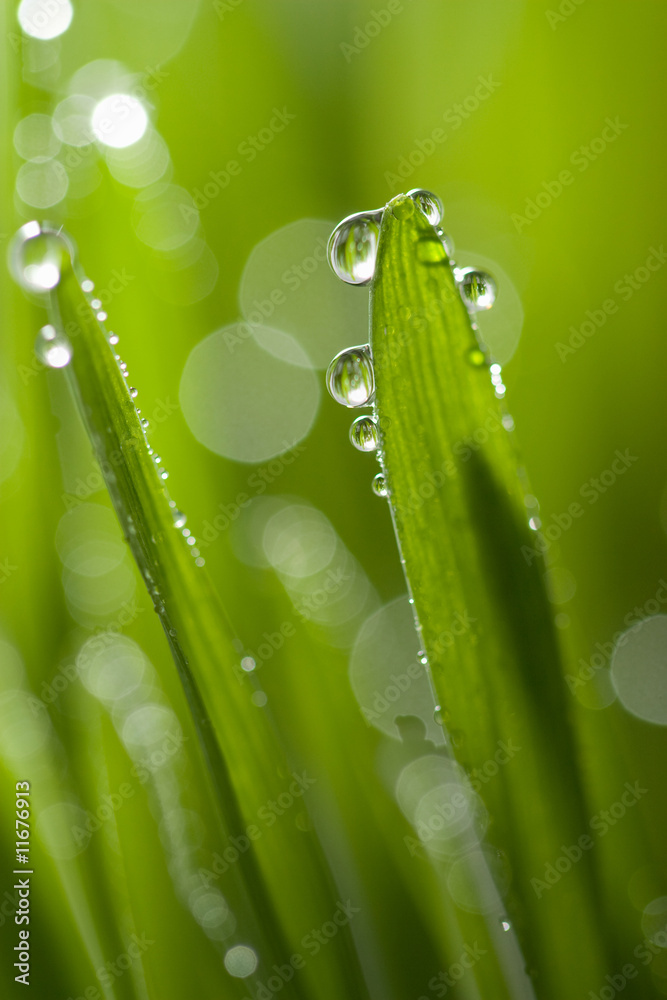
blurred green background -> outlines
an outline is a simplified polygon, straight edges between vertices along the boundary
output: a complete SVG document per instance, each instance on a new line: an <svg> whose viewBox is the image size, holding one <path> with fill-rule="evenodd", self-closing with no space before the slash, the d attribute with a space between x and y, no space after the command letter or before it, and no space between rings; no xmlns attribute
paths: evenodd
<svg viewBox="0 0 667 1000"><path fill-rule="evenodd" d="M615 859L627 944L619 968L647 933L645 905L664 898L664 728L633 716L613 699L606 648L634 608L639 617L666 613L664 391L664 172L664 5L653 0L543 3L472 1L230 0L111 0L75 5L70 27L49 40L39 18L64 17L62 0L51 0L56 14L27 10L21 32L15 3L4 4L2 242L31 218L63 224L75 239L84 271L93 280L151 428L149 439L169 470L169 486L223 599L246 656L255 656L259 680L295 760L318 779L311 796L340 892L363 900L357 943L373 996L433 996L426 984L446 959L423 931L437 895L427 863L404 848L409 828L393 800L390 758L403 752L395 725L385 735L365 723L348 680L349 653L366 618L406 592L387 508L369 489L376 463L349 446L347 414L323 390L325 365L338 349L367 341L367 291L338 284L321 261L322 239L345 214L381 206L400 190L425 186L441 196L457 262L481 262L500 279L496 317L481 317L503 368L508 401L544 528L551 525L550 582L572 676L603 646L595 678L573 690L572 706L591 772L599 749L614 743L622 762L615 782L594 789L598 809L615 801L628 780L650 790L639 804L645 850L625 849L622 823L599 846ZM82 818L125 780L141 756L107 703L74 679L76 650L118 622L156 703L172 706L186 735L193 736L166 644L110 516L108 500L59 372L44 372L31 351L45 313L16 287L3 268L0 468L2 649L2 893L11 901L14 782L25 778L45 788L44 809L66 801ZM65 835L33 836L33 997L80 997L95 978L95 937L108 961L122 954L132 928L155 941L104 996L227 996L219 940L196 915L174 867L210 864L206 788L192 738L149 780L133 779L133 794L102 831L87 834L73 860ZM89 125L96 102L115 93L133 94L147 112L148 126L139 142L116 149ZM244 326L192 355L198 344L267 301L277 288L285 300L265 322L293 338L269 333L258 347ZM346 580L339 602L316 603L327 578L318 555L329 543ZM2 976L11 987L14 934L10 903L2 908ZM276 511L288 525L283 540L274 524L272 559L262 549L262 530ZM610 486L592 484L614 463L617 449L633 459ZM667 992L665 953L650 965L655 996ZM572 502L582 502L585 514L562 531ZM299 445L289 465L279 457L286 443ZM48 708L14 695L27 686ZM300 516L295 503L321 511Z"/></svg>

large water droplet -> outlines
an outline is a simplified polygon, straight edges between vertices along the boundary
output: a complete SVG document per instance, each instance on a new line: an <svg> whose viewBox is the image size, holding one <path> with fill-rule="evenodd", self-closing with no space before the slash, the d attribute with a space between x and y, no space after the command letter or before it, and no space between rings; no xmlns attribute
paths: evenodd
<svg viewBox="0 0 667 1000"><path fill-rule="evenodd" d="M440 222L444 214L444 208L442 202L436 195L429 191L422 189L413 189L407 192L414 202L427 218L432 225L437 226Z"/></svg>
<svg viewBox="0 0 667 1000"><path fill-rule="evenodd" d="M372 481L372 489L375 494L380 497L388 497L388 490L385 477L382 473L378 473Z"/></svg>
<svg viewBox="0 0 667 1000"><path fill-rule="evenodd" d="M370 348L367 344L344 350L334 357L327 371L327 386L330 393L335 400L343 405L351 408L366 405L374 394L374 372Z"/></svg>
<svg viewBox="0 0 667 1000"><path fill-rule="evenodd" d="M64 334L57 331L55 327L49 324L41 328L38 334L35 345L35 352L40 361L52 368L62 368L68 365L72 357L72 348L68 339Z"/></svg>
<svg viewBox="0 0 667 1000"><path fill-rule="evenodd" d="M462 297L468 307L477 311L490 309L495 302L497 291L495 281L488 273L470 267L456 270L455 274Z"/></svg>
<svg viewBox="0 0 667 1000"><path fill-rule="evenodd" d="M382 216L382 209L348 216L336 227L329 240L328 249L330 263L336 275L345 282L356 285L364 285L370 282L374 275L380 224Z"/></svg>
<svg viewBox="0 0 667 1000"><path fill-rule="evenodd" d="M14 237L10 247L9 262L12 275L19 285L28 291L40 293L45 293L56 287L60 280L63 267L71 262L72 256L68 243L62 234L42 226L35 220L21 227Z"/></svg>
<svg viewBox="0 0 667 1000"><path fill-rule="evenodd" d="M355 419L352 424L350 430L350 440L354 447L363 452L372 452L377 450L379 437L377 424L374 418L369 415L364 415Z"/></svg>

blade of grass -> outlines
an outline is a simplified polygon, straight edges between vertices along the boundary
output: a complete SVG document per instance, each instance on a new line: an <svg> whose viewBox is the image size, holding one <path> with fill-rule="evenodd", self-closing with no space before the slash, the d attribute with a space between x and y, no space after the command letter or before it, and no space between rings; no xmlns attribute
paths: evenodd
<svg viewBox="0 0 667 1000"><path fill-rule="evenodd" d="M477 363L475 334L442 244L430 223L407 196L398 196L383 211L371 305L372 346L383 465L397 537L422 640L456 757L469 771L496 759L500 741L512 741L519 749L515 760L479 789L493 823L490 839L508 857L514 881L506 904L541 999L580 995L597 989L609 970L607 929L589 850L576 848L579 838L589 833L589 819L573 737L567 715L565 689L541 560L526 560L521 550L531 542L515 448L502 402L490 383L488 365ZM546 864L553 864L571 844L576 859L554 887L543 882ZM471 617L474 626L445 649L442 639L456 610Z"/></svg>
<svg viewBox="0 0 667 1000"><path fill-rule="evenodd" d="M251 699L253 684L240 683L235 671L240 646L206 575L177 526L161 474L152 458L143 427L119 362L81 286L82 279L65 253L59 280L49 299L52 325L67 335L74 350L65 370L108 486L113 505L165 631L188 700L220 812L220 826L226 837L242 837L259 809L280 794L289 775L289 765L266 709L259 712ZM273 964L283 965L296 950L304 932L330 918L336 907L335 889L316 836L305 832L296 838L292 829L277 823L269 835L243 852L220 884L226 893L228 880L242 883L237 936L257 949L259 964L251 979L227 978L227 989L240 996L247 992L248 982L266 981ZM344 991L357 998L367 995L348 927L344 927L319 960L317 974L308 967L285 987L285 994L305 995L304 980L315 995L334 998Z"/></svg>

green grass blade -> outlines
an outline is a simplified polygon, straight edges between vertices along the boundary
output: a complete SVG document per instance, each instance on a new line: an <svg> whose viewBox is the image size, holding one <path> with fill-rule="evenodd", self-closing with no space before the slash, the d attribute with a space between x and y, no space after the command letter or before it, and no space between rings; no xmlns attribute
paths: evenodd
<svg viewBox="0 0 667 1000"><path fill-rule="evenodd" d="M590 854L586 850L557 885L541 890L534 879L543 879L545 867L590 829L572 731L567 717L566 694L541 560L523 556L534 536L528 525L516 452L503 402L490 383L488 365L478 361L475 333L442 244L431 224L408 197L400 196L388 204L382 216L371 307L372 345L383 465L399 545L435 687L457 759L471 773L498 759L500 741L510 741L521 750L478 789L491 818L489 841L507 856L513 878L506 906L541 998L581 997L598 988L608 970L605 925ZM451 646L443 641L457 613L473 621Z"/></svg>
<svg viewBox="0 0 667 1000"><path fill-rule="evenodd" d="M60 262L60 280L49 298L52 326L67 335L72 357L64 366L122 527L162 623L188 699L220 812L220 833L226 838L244 836L261 808L277 798L291 779L290 768L268 711L259 711L251 698L255 686L238 669L240 645L211 586L195 546L189 545L175 518L161 469L155 463L122 364L95 314L76 268L71 266L66 252ZM260 960L252 979L224 977L227 995L246 995L251 982L266 982L274 964L281 966L288 962L305 932L330 920L337 907L336 892L316 834L303 832L297 838L292 827L277 823L270 835L244 849L217 884L236 910L237 932L225 945L252 944ZM367 996L349 929L344 926L314 968L307 967L285 987L285 995L333 997L345 992L355 997ZM218 880L219 874L207 870L206 876Z"/></svg>

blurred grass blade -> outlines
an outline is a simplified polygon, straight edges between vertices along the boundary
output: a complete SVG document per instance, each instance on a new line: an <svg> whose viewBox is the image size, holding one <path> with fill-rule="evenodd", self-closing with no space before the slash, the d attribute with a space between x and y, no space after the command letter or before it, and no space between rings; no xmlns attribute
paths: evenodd
<svg viewBox="0 0 667 1000"><path fill-rule="evenodd" d="M444 248L432 225L408 196L398 196L385 209L381 225L371 307L372 342L383 465L395 527L421 635L455 755L468 772L496 761L503 741L517 748L513 760L496 766L495 776L478 787L491 819L489 841L506 855L513 876L506 909L520 940L538 997L556 1000L597 990L609 970L605 927L590 852L575 847L589 826L578 761L566 710L565 691L541 560L523 558L522 547L532 544L509 419L492 384ZM571 844L578 859L555 885L541 885L547 864L553 864ZM466 616L471 625L449 646L445 641L454 615Z"/></svg>
<svg viewBox="0 0 667 1000"><path fill-rule="evenodd" d="M292 776L268 712L259 710L250 698L255 688L251 680L237 675L240 646L212 588L196 550L183 536L181 521L166 492L163 474L154 461L127 380L127 373L99 323L69 255L49 237L42 261L40 245L30 251L39 262L30 267L52 267L55 251L61 276L51 293L51 328L37 345L43 360L65 368L123 529L167 635L206 758L226 837L246 837L247 846L219 883L224 893L234 886L239 907L236 935L226 942L227 947L241 941L254 947L260 964L248 979L226 977L226 988L234 995L246 995L251 982L266 982L273 966L288 962L304 932L329 920L337 907L335 891L320 845L313 832L298 832L288 824L279 824L253 846L245 833L261 808L279 796ZM318 961L317 975L308 967L285 987L285 995L335 998L344 993L365 998L365 987L348 927L344 927ZM24 226L23 235L40 242L45 239ZM20 244L14 256L22 259Z"/></svg>

